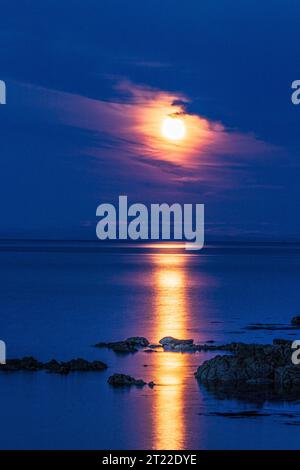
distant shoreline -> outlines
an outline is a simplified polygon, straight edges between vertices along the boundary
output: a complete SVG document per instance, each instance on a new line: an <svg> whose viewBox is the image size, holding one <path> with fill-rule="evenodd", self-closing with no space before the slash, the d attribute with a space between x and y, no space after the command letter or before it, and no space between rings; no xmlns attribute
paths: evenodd
<svg viewBox="0 0 300 470"><path fill-rule="evenodd" d="M179 253L190 254L193 256L200 256L204 254L268 254L284 252L285 254L290 253L300 252L300 242L292 242L242 241L210 242L204 245L204 248L198 253L187 253L185 249L185 242L179 242L162 241L154 242L132 242L128 241L124 242L105 242L90 240L52 240L30 239L0 239L0 252L100 252L112 252L116 251L125 252L140 252Z"/></svg>

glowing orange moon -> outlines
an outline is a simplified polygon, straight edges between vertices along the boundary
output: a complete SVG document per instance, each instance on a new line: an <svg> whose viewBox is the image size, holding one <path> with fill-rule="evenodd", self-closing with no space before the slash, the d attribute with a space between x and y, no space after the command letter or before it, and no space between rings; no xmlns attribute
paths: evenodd
<svg viewBox="0 0 300 470"><path fill-rule="evenodd" d="M161 129L161 133L163 137L169 140L174 141L179 141L183 139L185 137L186 133L186 129L184 121L182 119L175 117L171 117L169 116L164 118L162 124Z"/></svg>

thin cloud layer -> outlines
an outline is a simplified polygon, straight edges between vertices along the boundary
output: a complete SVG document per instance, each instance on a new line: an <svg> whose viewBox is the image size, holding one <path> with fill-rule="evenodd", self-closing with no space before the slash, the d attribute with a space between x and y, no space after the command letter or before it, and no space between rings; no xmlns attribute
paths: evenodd
<svg viewBox="0 0 300 470"><path fill-rule="evenodd" d="M205 183L215 181L221 182L222 187L230 184L230 175L235 177L255 158L262 158L277 151L275 147L258 139L253 134L227 130L223 123L213 121L187 111L188 98L180 94L171 93L136 84L126 80L119 80L113 84L115 94L115 98L109 101L92 99L78 95L26 85L22 85L27 91L24 103L28 100L43 112L47 111L48 118L65 125L92 132L95 138L86 149L87 154L103 159L109 159L117 165L141 165L156 171L158 180L162 179L162 173L167 173L171 180L184 183L201 181ZM185 127L186 132L183 140L173 141L162 135L162 122L168 117L180 119ZM222 183L222 174L227 176ZM143 178L141 170L136 172Z"/></svg>

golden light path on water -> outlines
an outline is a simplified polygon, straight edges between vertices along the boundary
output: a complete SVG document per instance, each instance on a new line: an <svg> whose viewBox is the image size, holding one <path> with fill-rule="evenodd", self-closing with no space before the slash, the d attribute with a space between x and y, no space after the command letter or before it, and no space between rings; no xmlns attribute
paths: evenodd
<svg viewBox="0 0 300 470"><path fill-rule="evenodd" d="M154 396L153 413L154 419L153 428L155 432L153 445L154 449L185 449L186 426L184 410L185 400L183 384L184 380L184 371L187 359L185 354L164 352L153 355L157 372L156 380L159 385ZM154 312L153 316L155 337L160 338L169 335L179 338L186 338L188 316L186 296L186 278L185 265L187 261L187 255L175 254L157 254L152 257L154 268L154 287L155 291Z"/></svg>

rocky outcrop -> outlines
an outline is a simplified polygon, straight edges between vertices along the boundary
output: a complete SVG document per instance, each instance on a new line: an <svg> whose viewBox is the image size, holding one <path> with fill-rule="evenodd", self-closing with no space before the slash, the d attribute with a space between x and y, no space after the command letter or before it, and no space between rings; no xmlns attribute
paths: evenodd
<svg viewBox="0 0 300 470"><path fill-rule="evenodd" d="M173 337L169 336L161 339L159 342L162 346L173 345L181 345L185 344L186 345L190 345L194 343L194 340L192 339L177 339Z"/></svg>
<svg viewBox="0 0 300 470"><path fill-rule="evenodd" d="M289 365L286 366L277 368L275 371L275 381L277 386L284 389L289 389L296 388L300 390L300 367L294 366L295 365L287 366Z"/></svg>
<svg viewBox="0 0 300 470"><path fill-rule="evenodd" d="M138 336L136 337L130 337L125 340L131 344L135 345L138 347L147 347L149 344L149 342L147 338Z"/></svg>
<svg viewBox="0 0 300 470"><path fill-rule="evenodd" d="M27 356L29 357L24 357L21 359L8 359L5 364L0 364L0 371L14 372L23 370L24 371L35 371L42 370L44 365L44 364L40 362L33 357L31 356Z"/></svg>
<svg viewBox="0 0 300 470"><path fill-rule="evenodd" d="M154 352L158 349L163 349L163 351L180 352L186 352L193 353L199 351L224 351L235 352L246 346L242 343L231 343L223 345L217 345L211 340L203 344L195 344L193 339L180 339L169 336L163 337L159 342L159 344L150 344L147 338L138 336L136 337L131 337L121 341L113 342L101 342L94 345L94 347L101 348L107 348L112 350L117 353L134 353L140 350L149 353Z"/></svg>
<svg viewBox="0 0 300 470"><path fill-rule="evenodd" d="M125 340L114 342L101 342L94 345L95 347L102 348L106 348L111 349L115 352L120 353L133 353L137 352L140 348L146 347L149 345L149 341L145 337L141 337L137 336L138 337L132 337L128 338Z"/></svg>
<svg viewBox="0 0 300 470"><path fill-rule="evenodd" d="M169 336L161 339L159 342L162 346L165 351L186 352L194 352L198 350L199 350L199 346L194 344L194 340L192 339L179 339Z"/></svg>
<svg viewBox="0 0 300 470"><path fill-rule="evenodd" d="M298 391L300 397L300 366L293 365L291 361L292 352L290 341L277 339L272 345L263 345L236 343L229 345L234 355L219 355L203 363L198 369L195 376L200 382L215 388L230 387L237 390L271 388L275 391L283 394Z"/></svg>
<svg viewBox="0 0 300 470"><path fill-rule="evenodd" d="M145 381L138 379L138 380L128 375L122 374L114 374L108 378L108 383L111 385L115 387L124 387L133 386L142 387L146 385L147 385ZM149 382L148 387L153 388L155 384L153 383L155 382Z"/></svg>
<svg viewBox="0 0 300 470"><path fill-rule="evenodd" d="M107 365L101 361L95 360L90 362L84 359L79 358L75 359L65 362L60 362L53 360L49 362L44 364L44 368L49 372L54 373L67 374L71 372L96 372L104 370L107 368Z"/></svg>
<svg viewBox="0 0 300 470"><path fill-rule="evenodd" d="M56 373L65 375L71 372L92 372L105 370L108 366L104 363L96 360L91 362L81 358L75 359L68 361L58 361L54 359L48 362L44 363L37 360L33 357L29 356L21 359L8 359L5 364L0 365L0 371L6 372L27 371L35 372L36 371L44 370L50 373Z"/></svg>
<svg viewBox="0 0 300 470"><path fill-rule="evenodd" d="M214 345L210 340L210 344L204 343L206 344L195 344L193 339L179 339L171 337L163 337L159 342L165 351L180 352L186 352L209 351L225 351L234 352L245 346L243 343L231 343L223 345Z"/></svg>

